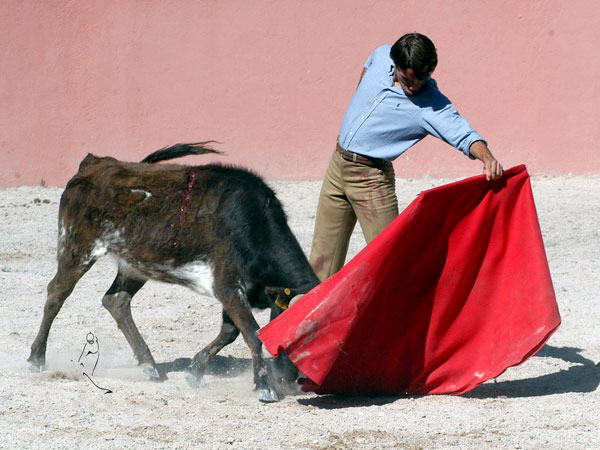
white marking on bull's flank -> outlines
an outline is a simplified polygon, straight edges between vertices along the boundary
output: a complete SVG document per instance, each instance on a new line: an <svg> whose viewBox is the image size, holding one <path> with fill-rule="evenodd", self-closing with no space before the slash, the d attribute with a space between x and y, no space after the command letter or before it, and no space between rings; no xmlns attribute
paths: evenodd
<svg viewBox="0 0 600 450"><path fill-rule="evenodd" d="M152 195L151 193L144 190L138 189L132 189L129 191L133 194L144 194L145 196L145 198L141 201L144 201L151 197L152 197Z"/></svg>
<svg viewBox="0 0 600 450"><path fill-rule="evenodd" d="M95 240L94 245L86 262L86 264L105 255L109 252L110 247L114 245L123 243L123 238L122 240L121 233L117 230L111 230L112 231L107 231L101 236ZM112 224L110 224L104 227L110 230Z"/></svg>
<svg viewBox="0 0 600 450"><path fill-rule="evenodd" d="M96 240L94 247L91 252L90 255L90 259L93 259L98 258L105 255L108 251L108 247L107 247L106 243L100 240Z"/></svg>
<svg viewBox="0 0 600 450"><path fill-rule="evenodd" d="M184 280L193 290L202 295L209 295L215 298L214 289L214 278L210 264L204 261L195 261L170 270L171 274L179 279Z"/></svg>

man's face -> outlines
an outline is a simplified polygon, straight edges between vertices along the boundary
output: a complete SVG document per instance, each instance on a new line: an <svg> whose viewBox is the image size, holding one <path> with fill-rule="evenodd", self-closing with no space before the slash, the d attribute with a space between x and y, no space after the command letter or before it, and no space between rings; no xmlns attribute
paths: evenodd
<svg viewBox="0 0 600 450"><path fill-rule="evenodd" d="M394 73L395 81L404 91L408 95L415 95L419 91L423 84L427 80L420 80L415 76L414 71L410 68L404 69L406 70L401 69L396 66ZM432 74L430 72L429 76Z"/></svg>

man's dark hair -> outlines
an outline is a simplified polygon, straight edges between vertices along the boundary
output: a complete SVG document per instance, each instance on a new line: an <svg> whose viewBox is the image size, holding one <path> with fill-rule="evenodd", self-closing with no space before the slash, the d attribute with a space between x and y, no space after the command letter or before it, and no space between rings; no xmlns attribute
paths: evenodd
<svg viewBox="0 0 600 450"><path fill-rule="evenodd" d="M432 41L427 37L418 33L409 33L401 37L392 47L390 52L390 56L398 68L405 70L409 68L413 70L416 77L421 80L426 79L435 68L437 64L437 54L436 49Z"/></svg>

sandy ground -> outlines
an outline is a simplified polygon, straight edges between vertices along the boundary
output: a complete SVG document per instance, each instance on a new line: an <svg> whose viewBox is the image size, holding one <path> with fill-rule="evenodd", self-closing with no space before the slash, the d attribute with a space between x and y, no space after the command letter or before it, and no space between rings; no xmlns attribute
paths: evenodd
<svg viewBox="0 0 600 450"><path fill-rule="evenodd" d="M189 388L182 373L172 373L166 383L151 382L141 373L125 340L100 300L116 272L110 259L100 260L77 286L56 319L50 335L47 357L48 371L30 374L26 360L41 319L47 282L54 276L59 188L27 187L0 190L0 448L61 448L65 449L148 448L308 448L312 449L373 448L433 449L444 448L520 448L569 449L600 448L600 343L600 177L534 177L533 188L563 324L538 355L463 396L357 397L318 396L297 391L275 404L261 404L252 392L249 352L241 338L224 350L200 389ZM133 300L133 314L157 361L169 361L191 356L217 334L221 308L215 299L199 296L181 287L149 282ZM290 217L290 225L308 254L320 183L272 182ZM100 358L93 380L113 393L105 394L84 377L77 362L89 331L99 338ZM397 180L401 208L410 203L421 190L442 184L450 180ZM364 245L358 229L351 242L351 257ZM257 312L259 323L266 323L267 315Z"/></svg>

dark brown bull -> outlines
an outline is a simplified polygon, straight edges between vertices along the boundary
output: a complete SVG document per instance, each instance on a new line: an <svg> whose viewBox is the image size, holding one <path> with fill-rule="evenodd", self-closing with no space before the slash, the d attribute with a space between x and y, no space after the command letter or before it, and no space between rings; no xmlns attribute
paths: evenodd
<svg viewBox="0 0 600 450"><path fill-rule="evenodd" d="M262 358L262 347L256 333L259 327L250 308L271 308L271 319L283 311L270 296L283 290L268 286L287 286L304 292L317 284L318 280L290 228L280 203L273 192L260 177L246 170L218 165L189 166L148 164L191 154L219 153L202 143L177 145L152 153L141 163L122 162L113 158L88 155L82 162L78 172L68 183L59 203L58 271L50 283L41 326L28 359L40 371L44 366L48 335L53 321L78 281L102 255L111 254L118 259L118 274L101 301L111 314L130 345L140 365L147 365L146 373L158 379L167 377L155 360L132 319L130 300L149 278L186 286L199 293L214 296L223 304L222 327L216 339L195 355L186 371L191 386L199 383L210 360L241 333L252 353L256 390L261 401L277 401L279 397L270 368Z"/></svg>

